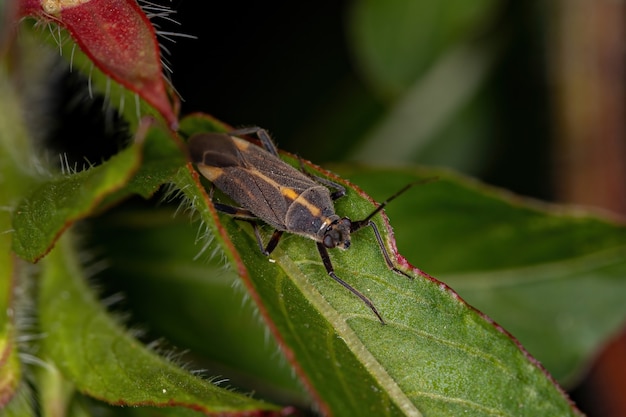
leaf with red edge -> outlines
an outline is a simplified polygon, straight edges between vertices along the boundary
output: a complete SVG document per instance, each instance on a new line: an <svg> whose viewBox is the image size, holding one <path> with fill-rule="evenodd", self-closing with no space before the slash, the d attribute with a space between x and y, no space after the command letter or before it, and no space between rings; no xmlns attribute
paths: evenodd
<svg viewBox="0 0 626 417"><path fill-rule="evenodd" d="M40 19L54 21L69 32L81 49L103 73L136 93L159 112L167 121L173 129L177 127L177 117L170 101L162 71L159 48L154 28L145 14L134 0L20 0L20 16L33 16Z"/></svg>
<svg viewBox="0 0 626 417"><path fill-rule="evenodd" d="M60 372L53 379L62 377L72 382L79 391L89 396L113 405L132 406L182 407L208 415L269 416L289 415L291 408L284 408L237 393L196 377L142 345L119 325L106 310L101 307L86 284L84 270L80 268L77 252L69 234L65 234L43 263L41 284L38 295L40 327L47 337L42 340L40 355L51 363L45 372ZM196 415L179 411L176 415Z"/></svg>
<svg viewBox="0 0 626 417"><path fill-rule="evenodd" d="M413 279L394 273L385 263L374 234L366 230L355 233L348 251L333 251L330 255L336 273L372 300L379 309L387 324L383 325L363 302L328 277L321 259L310 240L294 235L285 236L269 258L260 253L255 233L248 224L223 216L212 226L216 214L207 194L197 183L196 174L177 177L174 182L198 211L199 216L215 231L216 241L223 245L225 255L231 261L298 376L309 390L317 408L327 415L446 416L454 415L475 416L531 416L544 415L577 416L581 415L541 366L502 328L463 301L452 289L408 264L395 250L389 224L383 213L373 218L391 256ZM346 195L335 202L336 213L356 219L364 219L376 206L361 190L346 181L305 161L284 154L284 159L295 166L302 163L308 171L345 186ZM204 131L220 131L222 127L200 114L181 120L181 130L189 135ZM261 233L265 243L273 231L262 226ZM391 176L380 180L389 181Z"/></svg>

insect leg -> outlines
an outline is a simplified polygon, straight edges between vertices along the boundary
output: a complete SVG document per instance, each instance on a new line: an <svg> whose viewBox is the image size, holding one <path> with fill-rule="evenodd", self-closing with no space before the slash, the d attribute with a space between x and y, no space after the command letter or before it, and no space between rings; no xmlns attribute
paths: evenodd
<svg viewBox="0 0 626 417"><path fill-rule="evenodd" d="M370 220L390 202L402 194L415 185L427 183L436 180L436 177L432 177L412 182L408 184L388 198L383 202L364 219L362 220L351 222L350 232L353 233L361 229L366 226L371 226L377 241L388 267L394 271L411 279L414 278L396 267L389 254L385 246L382 238L375 224Z"/></svg>
<svg viewBox="0 0 626 417"><path fill-rule="evenodd" d="M321 243L317 242L317 247L322 260L327 272L333 279L355 295L363 301L372 311L377 317L381 323L381 324L385 324L384 320L370 299L368 298L356 289L340 278L335 274L328 252L325 246Z"/></svg>
<svg viewBox="0 0 626 417"><path fill-rule="evenodd" d="M333 201L334 201L346 195L346 191L345 187L341 186L341 185L327 179L318 176L310 175L314 180L329 188L336 190L331 193L331 197Z"/></svg>
<svg viewBox="0 0 626 417"><path fill-rule="evenodd" d="M253 134L257 136L261 142L263 146L263 148L273 155L278 157L278 152L276 147L266 130L256 126L253 127L243 128L228 132L228 135L234 136L241 135L248 135Z"/></svg>
<svg viewBox="0 0 626 417"><path fill-rule="evenodd" d="M240 208L220 203L213 202L215 209L223 213L227 214L231 216L236 220L246 221L252 226L260 251L265 254L266 250L262 241L258 228L257 221L257 217L253 214L247 210Z"/></svg>
<svg viewBox="0 0 626 417"><path fill-rule="evenodd" d="M219 211L233 217L234 219L248 222L252 226L260 250L264 255L269 256L276 247L284 231L275 230L272 236L265 247L263 243L257 223L258 217L253 214L249 211L245 209L232 206L220 203L213 202L214 207Z"/></svg>
<svg viewBox="0 0 626 417"><path fill-rule="evenodd" d="M370 220L366 224L367 226L371 226L382 254L389 268L395 272L399 274L403 275L412 280L414 278L398 268L396 266L392 260L385 246L382 238L375 223Z"/></svg>
<svg viewBox="0 0 626 417"><path fill-rule="evenodd" d="M257 222L252 220L244 219L239 218L238 220L246 221L251 224L256 237L257 243L262 254L268 257L276 247L284 231L275 230L272 236L268 242L266 246L264 246L259 230Z"/></svg>
<svg viewBox="0 0 626 417"><path fill-rule="evenodd" d="M272 236L268 242L267 245L263 251L263 253L267 256L269 256L273 251L276 247L283 233L283 231L279 230L275 230Z"/></svg>

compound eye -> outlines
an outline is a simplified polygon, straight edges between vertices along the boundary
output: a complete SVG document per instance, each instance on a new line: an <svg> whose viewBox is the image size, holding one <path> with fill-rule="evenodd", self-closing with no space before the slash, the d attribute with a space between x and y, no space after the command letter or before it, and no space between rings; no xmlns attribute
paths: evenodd
<svg viewBox="0 0 626 417"><path fill-rule="evenodd" d="M329 235L325 235L323 239L323 245L327 248L334 248L336 245L336 243L334 239Z"/></svg>

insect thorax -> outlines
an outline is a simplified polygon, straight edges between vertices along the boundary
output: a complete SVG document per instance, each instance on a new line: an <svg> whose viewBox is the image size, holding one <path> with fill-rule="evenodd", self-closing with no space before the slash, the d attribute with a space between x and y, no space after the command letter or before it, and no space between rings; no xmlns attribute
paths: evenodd
<svg viewBox="0 0 626 417"><path fill-rule="evenodd" d="M318 186L310 188L299 194L297 198L291 202L285 216L285 223L289 232L303 235L320 242L323 240L324 230L339 218L334 211L333 203L327 188L323 186Z"/></svg>

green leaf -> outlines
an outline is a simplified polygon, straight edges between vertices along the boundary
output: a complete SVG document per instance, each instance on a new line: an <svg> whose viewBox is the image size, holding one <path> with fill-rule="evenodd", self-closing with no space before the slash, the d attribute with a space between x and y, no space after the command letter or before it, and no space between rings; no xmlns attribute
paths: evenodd
<svg viewBox="0 0 626 417"><path fill-rule="evenodd" d="M0 416L5 417L34 417L38 415L33 409L32 393L30 391L26 386L26 384L22 384L9 403L4 405L0 409Z"/></svg>
<svg viewBox="0 0 626 417"><path fill-rule="evenodd" d="M163 184L167 184L187 162L185 156L184 146L177 137L160 125L147 131L143 147L141 164L138 170L120 190L109 195L101 205L106 207L130 195L139 195L145 198L151 197Z"/></svg>
<svg viewBox="0 0 626 417"><path fill-rule="evenodd" d="M42 184L28 197L21 202L15 214L13 222L16 231L13 246L14 251L24 259L33 262L44 256L49 250L61 233L74 222L89 215L107 195L117 191L126 184L139 167L141 152L141 146L136 144L116 155L102 165L77 173L65 175Z"/></svg>
<svg viewBox="0 0 626 417"><path fill-rule="evenodd" d="M415 269L407 269L415 278L410 280L389 270L371 231L367 228L354 234L351 249L343 252L334 249L331 256L337 274L372 299L388 324L383 326L361 301L328 277L312 241L296 236L286 235L269 259L261 254L249 225L223 216L215 229L228 257L236 268L297 372L311 390L321 410L336 415L517 415L578 415L562 392L528 354L506 333L487 318L461 301L453 291ZM347 196L337 201L336 212L360 220L376 207L363 194L342 180L307 164L307 169L348 185ZM215 216L206 194L193 188L189 179L179 177L176 182L191 201L203 220L210 225ZM385 240L390 243L388 223L378 215L375 221ZM180 124L186 133L192 133L191 124L184 121ZM264 235L267 240L271 232L265 228Z"/></svg>
<svg viewBox="0 0 626 417"><path fill-rule="evenodd" d="M17 357L17 347L15 323L14 292L18 270L15 257L11 253L10 213L6 205L8 198L4 182L0 174L0 203L5 209L0 208L0 409L8 402L15 393L20 381L22 372L21 365ZM3 165L4 156L0 147L0 165Z"/></svg>
<svg viewBox="0 0 626 417"><path fill-rule="evenodd" d="M395 228L399 249L411 262L450 285L470 303L486 313L514 334L533 355L537 357L558 380L565 384L571 384L587 366L589 361L605 342L621 329L626 319L626 256L626 229L622 223L577 209L547 205L513 196L506 192L490 188L449 173L439 172L440 181L414 190L387 208ZM340 172L362 185L374 195L384 197L387 193L426 174L419 170L363 170L342 166Z"/></svg>
<svg viewBox="0 0 626 417"><path fill-rule="evenodd" d="M167 207L153 208L122 207L94 220L89 226L93 241L87 244L99 247L110 266L98 276L98 281L125 295L124 303L133 313L133 317L143 326L148 326L153 334L161 336L182 349L190 349L202 367L202 360L207 360L213 373L220 373L228 377L231 385L250 390L265 398L278 398L285 404L301 403L303 394L284 358L277 354L277 347L273 339L267 337L267 329L259 320L245 292L235 287L239 277L224 268L223 259L210 255L213 251L208 245L204 228L200 229L182 214L174 215L174 209Z"/></svg>
<svg viewBox="0 0 626 417"><path fill-rule="evenodd" d="M157 127L146 132L151 122L147 120L137 134L137 138L132 145L102 164L84 171L64 175L43 183L21 202L16 211L13 221L15 232L13 248L18 255L31 262L38 260L46 254L63 231L73 223L90 215L95 211L133 193L149 196L162 184L168 180L185 162L180 150L175 144L172 137ZM146 164L142 164L144 152L147 158ZM143 143L147 143L145 151Z"/></svg>
<svg viewBox="0 0 626 417"><path fill-rule="evenodd" d="M6 74L4 66L0 66L0 410L8 403L7 415L26 415L30 409L29 404L19 393L25 390L21 384L23 369L18 357L18 349L16 317L18 313L15 291L18 285L18 280L23 278L24 272L11 250L11 246L14 233L11 222L12 214L25 189L34 184L29 172L28 156L31 151L29 147L28 138L19 110L15 104L18 100Z"/></svg>
<svg viewBox="0 0 626 417"><path fill-rule="evenodd" d="M209 413L241 412L247 410L279 410L276 407L217 386L193 376L149 350L134 339L101 308L84 281L84 277L71 244L70 236L66 233L44 261L39 298L40 320L42 330L47 335L42 344L41 355L49 360L79 391L109 403L119 405L181 406Z"/></svg>

